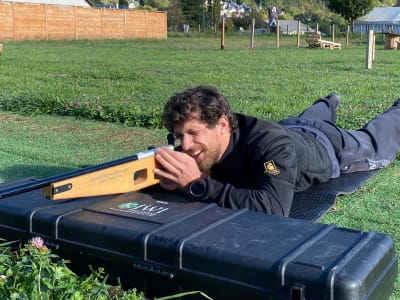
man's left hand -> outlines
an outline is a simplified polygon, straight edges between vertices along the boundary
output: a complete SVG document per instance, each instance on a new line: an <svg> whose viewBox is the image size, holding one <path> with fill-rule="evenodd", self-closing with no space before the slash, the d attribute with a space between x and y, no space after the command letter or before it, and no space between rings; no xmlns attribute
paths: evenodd
<svg viewBox="0 0 400 300"><path fill-rule="evenodd" d="M160 180L160 185L164 188L168 190L173 190L177 188L184 188L190 183L195 180L198 180L203 175L199 169L195 159L185 153L172 150L167 147L163 147L158 149L155 155L156 161L159 167L155 168L154 172L156 177Z"/></svg>

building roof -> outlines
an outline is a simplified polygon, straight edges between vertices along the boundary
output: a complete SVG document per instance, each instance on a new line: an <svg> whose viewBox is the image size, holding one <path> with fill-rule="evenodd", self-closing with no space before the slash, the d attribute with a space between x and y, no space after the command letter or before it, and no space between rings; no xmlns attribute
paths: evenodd
<svg viewBox="0 0 400 300"><path fill-rule="evenodd" d="M293 34L297 34L298 26L298 21L294 20L279 20L280 32L284 33ZM316 31L313 29L309 28L306 24L300 23L300 32L303 33L309 31Z"/></svg>
<svg viewBox="0 0 400 300"><path fill-rule="evenodd" d="M90 7L92 6L90 1L84 0L0 0L0 2L17 2L26 3L45 4L56 5L73 6L86 7Z"/></svg>
<svg viewBox="0 0 400 300"><path fill-rule="evenodd" d="M365 15L366 16L361 17L354 21L353 28L353 32L366 32L371 29L377 31L384 33L393 33L400 34L400 7L375 7L372 11Z"/></svg>
<svg viewBox="0 0 400 300"><path fill-rule="evenodd" d="M355 22L360 24L367 23L371 24L369 23L387 24L387 25L400 23L400 7L375 7L373 10L364 16L357 19Z"/></svg>

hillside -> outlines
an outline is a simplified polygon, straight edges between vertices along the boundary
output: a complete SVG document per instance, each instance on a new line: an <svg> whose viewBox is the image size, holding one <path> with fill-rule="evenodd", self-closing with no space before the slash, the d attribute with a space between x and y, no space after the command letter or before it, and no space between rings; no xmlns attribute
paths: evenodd
<svg viewBox="0 0 400 300"><path fill-rule="evenodd" d="M295 12L295 14L299 14L307 12L315 13L319 12L328 11L327 7L329 0L277 0L276 5L289 11ZM393 6L396 4L396 0L376 0L376 6ZM266 3L269 1L265 1Z"/></svg>
<svg viewBox="0 0 400 300"><path fill-rule="evenodd" d="M293 20L294 19L299 20L314 27L317 22L322 30L328 32L330 24L335 24L339 27L347 27L347 22L339 15L329 10L328 6L329 0L278 0L277 5L282 12L279 17L281 19ZM393 6L396 4L396 0L377 0L375 6Z"/></svg>
<svg viewBox="0 0 400 300"><path fill-rule="evenodd" d="M228 1L224 0L224 6L229 2L229 6L244 5L251 8L251 13L242 14L238 17L226 22L227 31L235 31L241 28L248 28L251 24L254 17L256 20L256 27L260 28L264 26L268 16L268 7L276 7L279 14L279 19L292 20L299 20L303 23L315 27L317 23L322 32L330 32L330 24L335 24L339 30L346 30L348 22L338 14L333 12L328 8L329 0L244 0ZM170 31L182 31L185 24L189 24L191 28L201 28L202 31L214 31L219 22L220 14L219 2L211 0L124 0L91 0L98 3L115 5L129 5L129 7L134 9L159 10L168 12L168 27ZM396 2L400 4L400 0L375 0L376 4L373 6L394 6Z"/></svg>

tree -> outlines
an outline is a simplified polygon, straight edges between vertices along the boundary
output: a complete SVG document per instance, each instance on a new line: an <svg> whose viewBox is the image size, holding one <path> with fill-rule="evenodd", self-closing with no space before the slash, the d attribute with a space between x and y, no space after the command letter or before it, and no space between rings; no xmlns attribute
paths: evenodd
<svg viewBox="0 0 400 300"><path fill-rule="evenodd" d="M205 31L210 29L214 27L214 25L219 24L215 21L219 20L219 10L217 6L220 6L220 1L216 0L182 0L182 10L185 17L188 22L192 28L196 28L201 25L202 30Z"/></svg>
<svg viewBox="0 0 400 300"><path fill-rule="evenodd" d="M128 0L119 0L118 3L118 7L121 8L127 8L129 7Z"/></svg>
<svg viewBox="0 0 400 300"><path fill-rule="evenodd" d="M152 7L158 10L166 10L170 5L169 0L140 0L139 3L141 6L145 6Z"/></svg>
<svg viewBox="0 0 400 300"><path fill-rule="evenodd" d="M204 1L205 0L185 0L181 2L182 4L182 10L185 17L192 28L197 28L198 24L202 24L202 9Z"/></svg>
<svg viewBox="0 0 400 300"><path fill-rule="evenodd" d="M184 26L182 25L187 23L187 21L182 12L182 7L181 0L170 0L170 5L168 9L167 10L167 20L168 28L173 31L177 31L181 29Z"/></svg>
<svg viewBox="0 0 400 300"><path fill-rule="evenodd" d="M212 2L212 24L214 28L212 29L215 29L219 27L220 20L221 16L220 17L221 11L221 6L220 1L215 0L213 1Z"/></svg>
<svg viewBox="0 0 400 300"><path fill-rule="evenodd" d="M339 14L350 23L359 17L363 16L372 10L374 6L375 2L374 0L328 0L328 7L333 11Z"/></svg>
<svg viewBox="0 0 400 300"><path fill-rule="evenodd" d="M245 15L241 17L236 17L232 18L235 29L239 29L241 27L245 29L250 29L252 25L253 19L255 20L255 27L258 28L266 28L266 24L265 20L262 15L258 10L254 9L252 9L250 13Z"/></svg>

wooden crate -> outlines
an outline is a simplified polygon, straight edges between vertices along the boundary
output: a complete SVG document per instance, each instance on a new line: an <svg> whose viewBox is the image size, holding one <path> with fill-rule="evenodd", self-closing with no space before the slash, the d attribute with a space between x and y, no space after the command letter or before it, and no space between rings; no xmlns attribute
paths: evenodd
<svg viewBox="0 0 400 300"><path fill-rule="evenodd" d="M390 33L386 33L388 34L385 34L385 49L397 49L397 43L399 40L399 35L394 34Z"/></svg>

